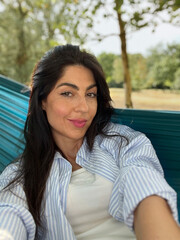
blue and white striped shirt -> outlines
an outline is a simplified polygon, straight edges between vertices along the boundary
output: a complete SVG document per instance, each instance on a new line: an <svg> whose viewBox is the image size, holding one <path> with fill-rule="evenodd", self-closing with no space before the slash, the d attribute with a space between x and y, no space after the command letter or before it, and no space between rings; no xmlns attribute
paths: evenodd
<svg viewBox="0 0 180 240"><path fill-rule="evenodd" d="M163 175L163 171L155 152L150 142L145 135L126 126L111 123L108 128L109 133L117 133L125 136L128 140L128 145L124 138L118 137L105 138L99 135L95 139L93 150L91 152L87 149L86 139L77 154L76 163L92 173L98 174L113 182L113 188L110 200L109 209L109 214L119 221L124 222L128 227L132 229L133 223L133 211L142 199L148 196L156 194L166 199L170 207L175 220L178 221L176 199L177 197L175 192L166 182ZM71 164L66 160L57 152L55 155L51 171L47 183L44 197L43 216L42 222L46 231L39 229L37 239L46 240L75 240L76 238L70 225L66 217L67 191L71 176L72 170ZM24 191L20 184L13 189L14 194L10 191L0 192L0 232L5 230L14 238L3 238L8 239L22 240L26 239L30 240L35 239L35 233L36 227L32 216L28 210ZM14 177L14 171L19 166L16 164L10 164L0 176L0 190Z"/></svg>

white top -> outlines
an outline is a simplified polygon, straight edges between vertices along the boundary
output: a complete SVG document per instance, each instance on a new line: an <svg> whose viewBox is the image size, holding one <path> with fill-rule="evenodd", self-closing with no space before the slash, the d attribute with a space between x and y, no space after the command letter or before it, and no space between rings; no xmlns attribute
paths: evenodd
<svg viewBox="0 0 180 240"><path fill-rule="evenodd" d="M68 190L67 197L67 205L66 214L67 218L71 225L76 236L77 240L86 240L91 239L95 240L101 239L105 240L114 239L135 239L134 235L125 225L125 224L114 219L108 212L110 198L113 186L112 182L97 174L91 173L82 168L77 170L72 173L71 179Z"/></svg>
<svg viewBox="0 0 180 240"><path fill-rule="evenodd" d="M113 183L113 189L111 195L109 207L108 211L119 223L123 222L131 229L133 228L134 214L134 210L143 199L151 195L157 195L167 200L175 220L178 221L177 202L177 196L174 190L169 186L164 178L163 171L155 152L150 142L145 135L126 126L112 123L108 125L108 134L116 133L126 137L128 142L124 138L118 137L107 138L101 135L96 136L92 151L88 150L86 138L76 156L76 163L87 170L89 173L100 175L107 180ZM71 226L66 216L67 200L67 194L72 172L72 166L58 151L54 157L50 173L47 182L43 200L46 206L42 208L42 224L43 228L37 228L38 235L37 239L42 240L75 240L77 239ZM7 233L15 240L34 240L36 228L33 218L28 208L25 193L22 184L18 184L10 191L0 191L0 237L2 240L5 233L1 234L2 231ZM2 190L14 177L18 169L18 163L13 163L7 167L0 176L0 190ZM75 204L76 207L81 204ZM91 240L95 240L92 236ZM6 237L5 240L10 239Z"/></svg>

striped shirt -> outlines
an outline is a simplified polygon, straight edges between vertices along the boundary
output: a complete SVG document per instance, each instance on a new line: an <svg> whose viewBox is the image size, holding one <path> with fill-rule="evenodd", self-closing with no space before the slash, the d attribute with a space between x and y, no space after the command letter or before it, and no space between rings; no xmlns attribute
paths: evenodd
<svg viewBox="0 0 180 240"><path fill-rule="evenodd" d="M154 194L162 197L167 200L175 220L178 221L176 200L177 200L176 192L169 186L164 178L163 171L155 152L149 140L145 135L126 126L111 123L108 128L109 134L117 133L124 136L128 139L128 144L125 138L119 137L105 137L98 135L95 139L93 150L89 151L85 139L76 156L76 163L92 173L100 175L113 182L113 189L111 195L108 211L115 219L126 224L131 230L133 225L133 212L137 205L146 197ZM66 217L67 192L72 172L72 165L57 152L54 157L52 168L46 185L46 189L42 206L43 213L42 221L44 228L38 230L38 235L36 239L47 240L75 240L76 238L71 226ZM32 216L28 210L24 191L20 183L10 191L0 191L0 239L30 240L35 239L36 227ZM17 168L19 164L10 164L0 176L0 190L14 177L14 172ZM5 233L6 237L3 237Z"/></svg>

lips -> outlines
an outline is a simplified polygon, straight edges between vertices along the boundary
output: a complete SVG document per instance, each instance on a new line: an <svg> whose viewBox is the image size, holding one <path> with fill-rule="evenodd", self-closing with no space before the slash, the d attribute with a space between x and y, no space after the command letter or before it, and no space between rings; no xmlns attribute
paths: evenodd
<svg viewBox="0 0 180 240"><path fill-rule="evenodd" d="M68 120L76 127L81 128L83 128L85 125L87 121L88 120L82 119L72 119Z"/></svg>

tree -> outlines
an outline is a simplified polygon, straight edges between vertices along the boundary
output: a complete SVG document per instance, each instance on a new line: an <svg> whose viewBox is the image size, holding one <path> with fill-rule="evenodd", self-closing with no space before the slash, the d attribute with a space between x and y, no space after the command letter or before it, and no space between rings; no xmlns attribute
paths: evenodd
<svg viewBox="0 0 180 240"><path fill-rule="evenodd" d="M179 90L180 90L180 68L176 70L175 75L175 79L172 86L172 89Z"/></svg>
<svg viewBox="0 0 180 240"><path fill-rule="evenodd" d="M180 0L165 0L167 1L159 0L147 0L143 1L137 0L112 0L112 7L116 13L119 30L119 36L121 44L121 50L123 65L124 74L125 92L125 100L127 109L132 107L131 92L131 80L129 67L129 63L126 46L126 38L127 32L143 28L149 26L153 26L153 31L159 22L159 21L172 23L177 25L180 21L178 17L178 13L180 5ZM95 15L98 9L102 8L105 9L107 1L102 0L94 1L89 1L89 5L96 1L96 12L91 12L87 10L90 14ZM96 37L100 41L107 37L112 35L110 34L106 36L102 36L97 33ZM104 13L104 18L113 17L113 14ZM163 16L164 13L166 13L167 18L164 19ZM93 26L94 17L92 17L92 25ZM79 0L79 4L81 3Z"/></svg>
<svg viewBox="0 0 180 240"><path fill-rule="evenodd" d="M33 43L33 39L30 34L31 24L29 17L31 10L28 5L23 4L22 1L16 1L12 2L3 0L1 4L4 8L0 16L0 29L2 38L1 39L1 45L0 45L2 53L0 63L1 70L3 74L13 78L17 79L22 82L26 82L27 78L26 73L29 72L29 66L28 61L32 59L33 55L30 55L31 43ZM34 28L35 33L36 32Z"/></svg>
<svg viewBox="0 0 180 240"><path fill-rule="evenodd" d="M44 53L46 51L50 48L56 45L68 42L82 44L87 35L84 30L83 33L79 27L79 18L83 18L83 9L79 9L74 0L36 0L32 1L28 0L1 0L0 7L1 14L0 15L0 50L1 54L0 63L0 73L24 83L28 83L30 74L35 63Z"/></svg>
<svg viewBox="0 0 180 240"><path fill-rule="evenodd" d="M121 56L120 58L118 55L114 61L113 66L113 79L115 83L113 86L114 87L123 87L124 80L123 73L123 69Z"/></svg>
<svg viewBox="0 0 180 240"><path fill-rule="evenodd" d="M107 84L108 82L109 87L123 87L124 78L123 75L123 68L121 56L110 53L106 53L104 52L97 56L97 57L105 72L106 78ZM145 81L147 76L147 67L146 58L144 57L140 54L128 54L128 58L131 66L130 71L130 73L132 77L132 87L135 91L136 90L142 89L145 85Z"/></svg>
<svg viewBox="0 0 180 240"><path fill-rule="evenodd" d="M139 90L145 87L147 75L147 61L145 57L144 57L140 54L128 54L128 57L131 68L130 69L130 73L132 81L132 89L135 90Z"/></svg>
<svg viewBox="0 0 180 240"><path fill-rule="evenodd" d="M149 55L147 58L147 63L148 73L149 71L147 78L146 87L152 88L160 88L164 89L167 88L171 89L175 88L178 89L178 70L180 67L180 44L170 44L172 45L168 45L165 49L163 46L158 46L149 50Z"/></svg>
<svg viewBox="0 0 180 240"><path fill-rule="evenodd" d="M180 5L180 1L167 1L157 0L145 1L142 5L142 1L136 0L130 0L126 1L120 0L115 0L115 10L117 14L120 32L121 48L123 64L124 71L125 89L126 107L128 108L132 107L131 92L131 79L129 69L129 63L127 54L126 43L126 33L128 27L136 29L140 29L147 26L152 25L154 27L157 25L159 17L161 17L161 13L167 10L170 17L169 22L174 22L179 23L176 15L178 8ZM123 19L124 15L129 18L126 21Z"/></svg>
<svg viewBox="0 0 180 240"><path fill-rule="evenodd" d="M113 65L114 61L117 57L116 55L111 53L106 53L104 52L99 55L98 56L97 58L100 63L103 67L104 73L105 71L106 80L109 85L110 87L113 80Z"/></svg>

